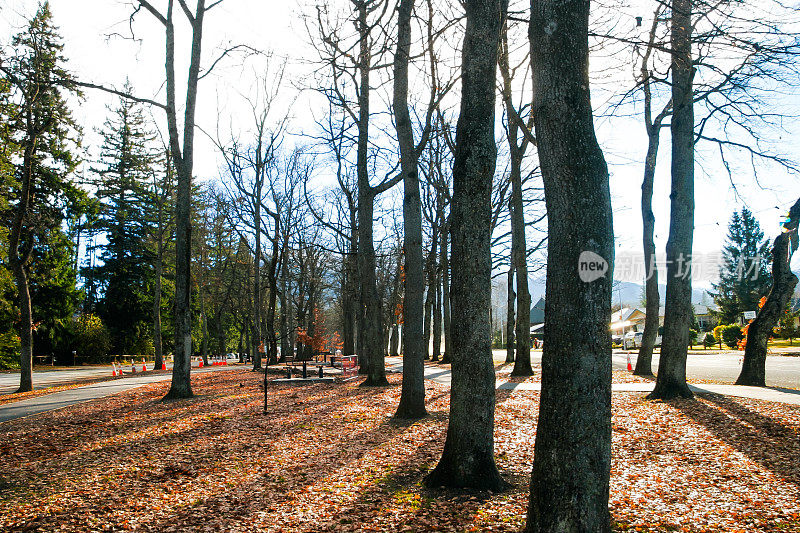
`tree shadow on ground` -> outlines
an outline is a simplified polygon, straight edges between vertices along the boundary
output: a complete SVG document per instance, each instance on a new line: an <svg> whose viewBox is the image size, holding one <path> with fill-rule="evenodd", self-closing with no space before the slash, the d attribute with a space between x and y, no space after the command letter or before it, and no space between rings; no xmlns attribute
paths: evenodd
<svg viewBox="0 0 800 533"><path fill-rule="evenodd" d="M699 397L714 405L709 405L702 401L675 401L670 403L684 414L710 431L713 435L775 475L800 487L800 463L797 459L800 455L800 428L787 426L771 417L754 411L728 397L715 394L703 394Z"/></svg>

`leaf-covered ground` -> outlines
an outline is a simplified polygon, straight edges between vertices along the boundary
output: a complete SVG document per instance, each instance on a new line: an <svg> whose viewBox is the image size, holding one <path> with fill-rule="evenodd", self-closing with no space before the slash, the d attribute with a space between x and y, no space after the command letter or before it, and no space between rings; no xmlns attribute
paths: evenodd
<svg viewBox="0 0 800 533"><path fill-rule="evenodd" d="M515 488L500 494L426 490L420 482L441 454L447 420L448 392L442 385L426 382L431 417L409 425L390 420L400 395L399 375L390 376L391 387L364 390L353 385L271 386L269 416L263 416L262 376L243 369L194 376L195 399L166 403L159 402L169 382L153 384L100 400L0 425L0 531L121 531L520 531L524 521L539 395L529 391L497 391L496 455L499 468ZM644 402L639 394L615 392L611 513L616 529L627 531L800 531L800 408L765 402L709 396L696 401Z"/></svg>

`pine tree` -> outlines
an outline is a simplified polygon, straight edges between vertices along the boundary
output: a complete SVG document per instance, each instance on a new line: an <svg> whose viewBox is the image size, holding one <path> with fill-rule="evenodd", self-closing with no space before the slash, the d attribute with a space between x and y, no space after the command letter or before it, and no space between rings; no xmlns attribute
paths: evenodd
<svg viewBox="0 0 800 533"><path fill-rule="evenodd" d="M143 237L151 233L150 226L154 224L152 206L152 179L160 156L153 146L155 136L150 129L140 104L122 98L118 107L113 110L103 129L104 141L101 153L103 167L96 171L99 176L98 196L102 202L101 225L107 236L107 243L102 246L102 265L97 268L96 277L105 291L98 305L98 313L111 332L114 349L123 353L139 353L150 345L150 332L152 328L152 293L154 256ZM126 93L133 90L126 87Z"/></svg>
<svg viewBox="0 0 800 533"><path fill-rule="evenodd" d="M11 98L18 110L10 119L13 141L20 147L21 157L15 165L16 180L10 191L8 262L16 283L19 312L18 332L20 339L20 392L32 390L33 314L30 288L31 262L34 258L34 249L38 249L37 256L42 257L41 249L59 240L46 238L48 232L61 232L64 219L72 214L86 196L70 180L77 163L75 148L79 145L80 131L73 119L67 103L67 93L78 93L72 76L64 67L63 45L52 20L49 3L43 2L26 29L12 39L13 53L0 63L0 69L11 86Z"/></svg>
<svg viewBox="0 0 800 533"><path fill-rule="evenodd" d="M723 264L720 270L720 281L712 287L717 291L713 295L715 302L720 308L719 312L721 323L730 324L737 322L741 314L746 311L757 311L758 301L769 292L772 281L769 266L771 259L770 245L757 221L749 210L745 207L739 212L734 212L729 223L726 243L723 249Z"/></svg>

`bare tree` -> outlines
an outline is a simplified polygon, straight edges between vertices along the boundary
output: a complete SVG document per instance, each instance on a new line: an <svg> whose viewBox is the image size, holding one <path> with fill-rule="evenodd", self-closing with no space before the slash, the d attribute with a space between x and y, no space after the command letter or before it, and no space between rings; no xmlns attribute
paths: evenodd
<svg viewBox="0 0 800 533"><path fill-rule="evenodd" d="M667 283L665 309L664 332L655 389L648 395L648 399L670 399L678 396L689 398L693 396L686 382L686 360L689 337L690 317L692 313L691 298L691 271L686 269L692 253L694 218L694 109L692 79L693 75L692 54L692 0L672 0L671 11L672 99L673 113L671 123L672 146L670 231L667 246Z"/></svg>
<svg viewBox="0 0 800 533"><path fill-rule="evenodd" d="M772 252L772 265L773 285L756 318L748 326L742 370L735 384L765 387L765 365L768 339L790 300L798 281L790 266L792 256L798 247L798 225L800 225L800 199L790 209L788 218L784 224L784 230L774 241Z"/></svg>
<svg viewBox="0 0 800 533"><path fill-rule="evenodd" d="M487 311L491 298L491 187L496 157L496 147L494 135L495 101L495 79L500 33L508 4L507 0L467 0L464 5L467 18L462 55L462 86L461 105L456 134L455 162L453 169L454 188L451 221L453 275L451 291L452 303L452 328L459 333L453 337L451 402L447 435L441 460L425 481L430 486L470 487L500 491L505 485L497 469L493 454L495 376L490 343L490 323Z"/></svg>

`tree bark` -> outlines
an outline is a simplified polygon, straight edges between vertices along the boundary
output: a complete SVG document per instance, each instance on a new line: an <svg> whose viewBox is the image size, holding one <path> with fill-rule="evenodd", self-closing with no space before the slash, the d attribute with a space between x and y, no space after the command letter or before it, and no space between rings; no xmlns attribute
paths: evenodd
<svg viewBox="0 0 800 533"><path fill-rule="evenodd" d="M642 185L641 208L643 224L643 240L644 260L646 276L645 282L646 308L645 326L634 372L636 376L652 376L652 356L659 326L659 318L660 298L658 286L658 271L655 259L656 250L654 240L654 233L655 221L652 206L652 201L656 161L659 143L660 125L657 129L647 128L649 142L645 164L644 177Z"/></svg>
<svg viewBox="0 0 800 533"><path fill-rule="evenodd" d="M431 360L437 363L440 359L441 353L442 329L442 301L441 280L441 276L437 269L434 286L433 324L432 355Z"/></svg>
<svg viewBox="0 0 800 533"><path fill-rule="evenodd" d="M530 349L530 317L531 299L528 284L527 251L523 205L521 172L522 158L524 148L517 147L517 126L509 126L509 142L513 145L511 163L512 194L511 199L512 263L516 272L516 292L517 310L515 344L516 352L515 363L511 376L530 376L534 374L531 364Z"/></svg>
<svg viewBox="0 0 800 533"><path fill-rule="evenodd" d="M774 241L772 252L773 260L772 266L773 284L766 301L760 310L756 318L749 324L747 334L743 365L735 384L765 387L765 367L768 339L790 299L798 282L798 278L792 273L790 263L795 247L790 245L791 235L797 240L797 226L800 219L800 200L798 200L790 211L790 223L785 227L788 231L780 234Z"/></svg>
<svg viewBox="0 0 800 533"><path fill-rule="evenodd" d="M449 236L449 231L447 227L449 223L448 221L443 228L442 261L443 307L444 347L444 351L441 363L446 364L450 364L451 360L450 356L452 343L451 330L450 288L449 244L448 246Z"/></svg>
<svg viewBox="0 0 800 533"><path fill-rule="evenodd" d="M155 264L155 278L153 308L153 338L155 358L155 367L160 369L164 361L163 356L162 334L161 313L161 297L162 285L163 263L163 244L159 236L158 249Z"/></svg>
<svg viewBox="0 0 800 533"><path fill-rule="evenodd" d="M611 531L608 505L611 458L611 358L610 319L614 244L608 170L594 132L588 73L588 34L589 0L533 0L529 32L534 93L533 113L548 216L548 245L544 344L542 360L542 387L526 530L538 532ZM599 278L587 276L581 265L589 251L602 259L609 269Z"/></svg>
<svg viewBox="0 0 800 533"><path fill-rule="evenodd" d="M398 7L398 40L394 63L394 77L393 108L400 150L404 191L403 204L404 226L404 282L402 342L403 346L403 375L401 399L394 417L405 419L417 419L425 416L424 360L426 352L423 333L423 299L424 285L422 240L422 219L418 167L414 144L413 129L408 108L408 68L411 40L411 22L414 0L401 0Z"/></svg>
<svg viewBox="0 0 800 533"><path fill-rule="evenodd" d="M507 306L506 329L506 363L513 363L515 359L514 349L515 351L515 322L516 324L515 311L516 293L514 290L514 276L515 272L513 256L513 251L509 260L509 269L507 275Z"/></svg>
<svg viewBox="0 0 800 533"><path fill-rule="evenodd" d="M672 53L672 98L674 110L671 123L672 146L670 231L667 246L667 281L664 332L655 389L647 398L665 400L677 397L689 398L694 397L686 382L686 360L692 309L691 304L691 281L690 262L692 250L694 219L694 121L692 83L691 26L691 0L672 0L671 45Z"/></svg>
<svg viewBox="0 0 800 533"><path fill-rule="evenodd" d="M642 340L634 371L635 375L652 376L652 355L658 333L659 321L660 297L658 287L658 271L655 254L654 231L655 222L652 204L654 181L662 122L669 112L671 104L667 104L654 119L652 113L651 76L649 62L654 45L662 7L659 6L654 15L649 37L649 43L641 62L641 73L644 102L644 111L645 127L648 137L648 147L645 162L641 201L641 209L643 224L643 248L646 275L645 284L646 309L645 324Z"/></svg>
<svg viewBox="0 0 800 533"><path fill-rule="evenodd" d="M497 469L493 453L494 444L495 376L491 350L489 317L487 311L491 305L491 270L490 237L491 192L497 154L494 135L495 113L495 79L500 32L508 5L508 0L467 0L464 5L466 13L466 28L462 53L462 91L453 170L454 192L451 210L453 271L451 291L452 303L452 326L458 333L453 339L451 401L447 434L441 459L425 481L430 486L466 487L484 490L501 490L506 486Z"/></svg>
<svg viewBox="0 0 800 533"><path fill-rule="evenodd" d="M167 117L171 152L177 173L176 230L175 328L175 350L171 386L164 399L192 398L191 379L191 279L191 198L193 164L193 142L195 130L195 116L200 66L203 24L205 12L205 0L198 0L192 26L192 41L184 113L183 151L179 144L175 94L176 90L175 69L175 38L173 22L173 1L169 1L166 22L166 61Z"/></svg>

